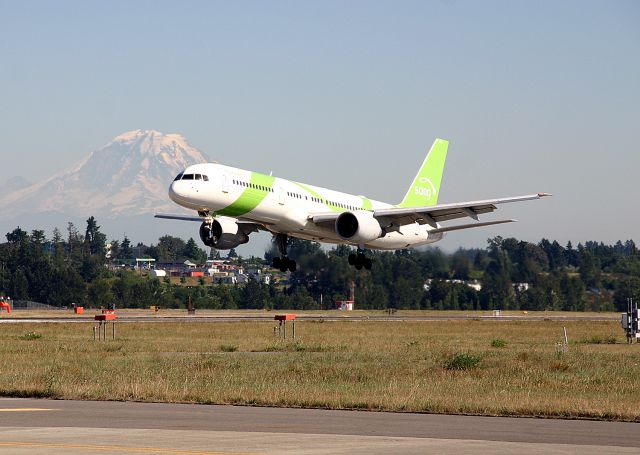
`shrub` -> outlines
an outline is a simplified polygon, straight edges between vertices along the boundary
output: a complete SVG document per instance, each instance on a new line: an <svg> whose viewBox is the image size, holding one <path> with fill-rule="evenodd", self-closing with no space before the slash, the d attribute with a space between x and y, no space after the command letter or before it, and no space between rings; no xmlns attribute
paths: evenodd
<svg viewBox="0 0 640 455"><path fill-rule="evenodd" d="M233 344L223 344L219 346L219 350L223 352L234 352L238 350L238 346Z"/></svg>
<svg viewBox="0 0 640 455"><path fill-rule="evenodd" d="M34 332L27 332L27 333L19 337L22 340L33 340L37 339L42 338L42 335L38 333Z"/></svg>
<svg viewBox="0 0 640 455"><path fill-rule="evenodd" d="M480 356L475 355L466 353L463 353L455 355L446 361L444 367L450 370L465 370L475 368L479 365L481 360Z"/></svg>
<svg viewBox="0 0 640 455"><path fill-rule="evenodd" d="M618 341L616 341L616 337L613 335L609 335L605 337L604 338L598 335L594 335L590 338L585 338L580 341L581 343L586 344L614 344Z"/></svg>
<svg viewBox="0 0 640 455"><path fill-rule="evenodd" d="M507 343L506 341L502 339L497 338L492 340L490 346L496 348L501 348L505 347Z"/></svg>

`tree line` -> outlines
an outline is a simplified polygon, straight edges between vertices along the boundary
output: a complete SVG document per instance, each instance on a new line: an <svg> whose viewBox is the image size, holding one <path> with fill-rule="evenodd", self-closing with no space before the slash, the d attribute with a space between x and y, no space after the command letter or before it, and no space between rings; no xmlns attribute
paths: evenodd
<svg viewBox="0 0 640 455"><path fill-rule="evenodd" d="M187 259L202 264L209 257L221 257L215 249L208 255L192 238L186 241L169 235L161 237L156 245L134 244L127 238L108 242L94 217L89 217L83 234L70 222L64 235L56 228L49 239L41 229L29 233L18 228L6 234L7 242L0 244L0 295L10 295L14 300L31 300L56 306L83 305L95 307L143 307L158 305L168 308L182 308L190 298L197 308L311 309L334 308L334 302L347 299L350 282L354 282L356 289L356 308L364 309L521 310L624 311L627 298L640 296L640 254L632 239L611 245L590 241L576 246L543 239L536 244L511 238L496 237L488 240L487 248L462 248L449 255L436 247L392 252L369 252L375 264L371 271L357 271L346 263L352 249L344 244L326 252L316 242L289 239L289 255L300 265L296 272L267 284L251 279L244 285L214 285L203 280L195 287L140 275L132 270L106 267L110 264L143 256L165 262L181 262ZM276 252L273 247L261 258L238 258L233 250L223 254L241 264L260 268L269 264Z"/></svg>

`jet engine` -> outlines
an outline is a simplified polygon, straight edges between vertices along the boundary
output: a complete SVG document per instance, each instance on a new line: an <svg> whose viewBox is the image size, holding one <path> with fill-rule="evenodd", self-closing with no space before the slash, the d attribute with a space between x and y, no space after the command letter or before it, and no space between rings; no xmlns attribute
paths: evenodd
<svg viewBox="0 0 640 455"><path fill-rule="evenodd" d="M199 231L200 237L204 244L207 246L223 250L234 248L249 241L248 235L241 231L235 219L224 217L218 217L210 224L203 221Z"/></svg>
<svg viewBox="0 0 640 455"><path fill-rule="evenodd" d="M337 233L342 239L347 240L355 244L363 244L381 237L383 233L380 225L370 212L344 212L338 216L335 225L335 229Z"/></svg>

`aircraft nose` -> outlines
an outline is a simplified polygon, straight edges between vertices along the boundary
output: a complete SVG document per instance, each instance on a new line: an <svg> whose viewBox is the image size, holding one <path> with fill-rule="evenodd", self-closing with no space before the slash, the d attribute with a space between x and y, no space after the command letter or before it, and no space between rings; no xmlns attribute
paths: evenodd
<svg viewBox="0 0 640 455"><path fill-rule="evenodd" d="M180 186L179 182L174 181L171 184L168 191L168 194L171 200L175 201L173 202L178 202L177 198L178 199L181 197Z"/></svg>

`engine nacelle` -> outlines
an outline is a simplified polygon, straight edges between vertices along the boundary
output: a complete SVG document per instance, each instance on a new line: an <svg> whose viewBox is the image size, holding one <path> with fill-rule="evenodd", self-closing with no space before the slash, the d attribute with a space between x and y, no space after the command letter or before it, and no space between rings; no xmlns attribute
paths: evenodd
<svg viewBox="0 0 640 455"><path fill-rule="evenodd" d="M338 216L335 225L335 229L337 233L342 239L347 240L355 244L363 244L381 237L383 233L379 223L370 212L344 212Z"/></svg>
<svg viewBox="0 0 640 455"><path fill-rule="evenodd" d="M235 219L226 217L217 217L210 225L204 221L200 227L199 235L202 241L207 246L223 250L234 248L249 241L248 235L240 231L239 227Z"/></svg>

